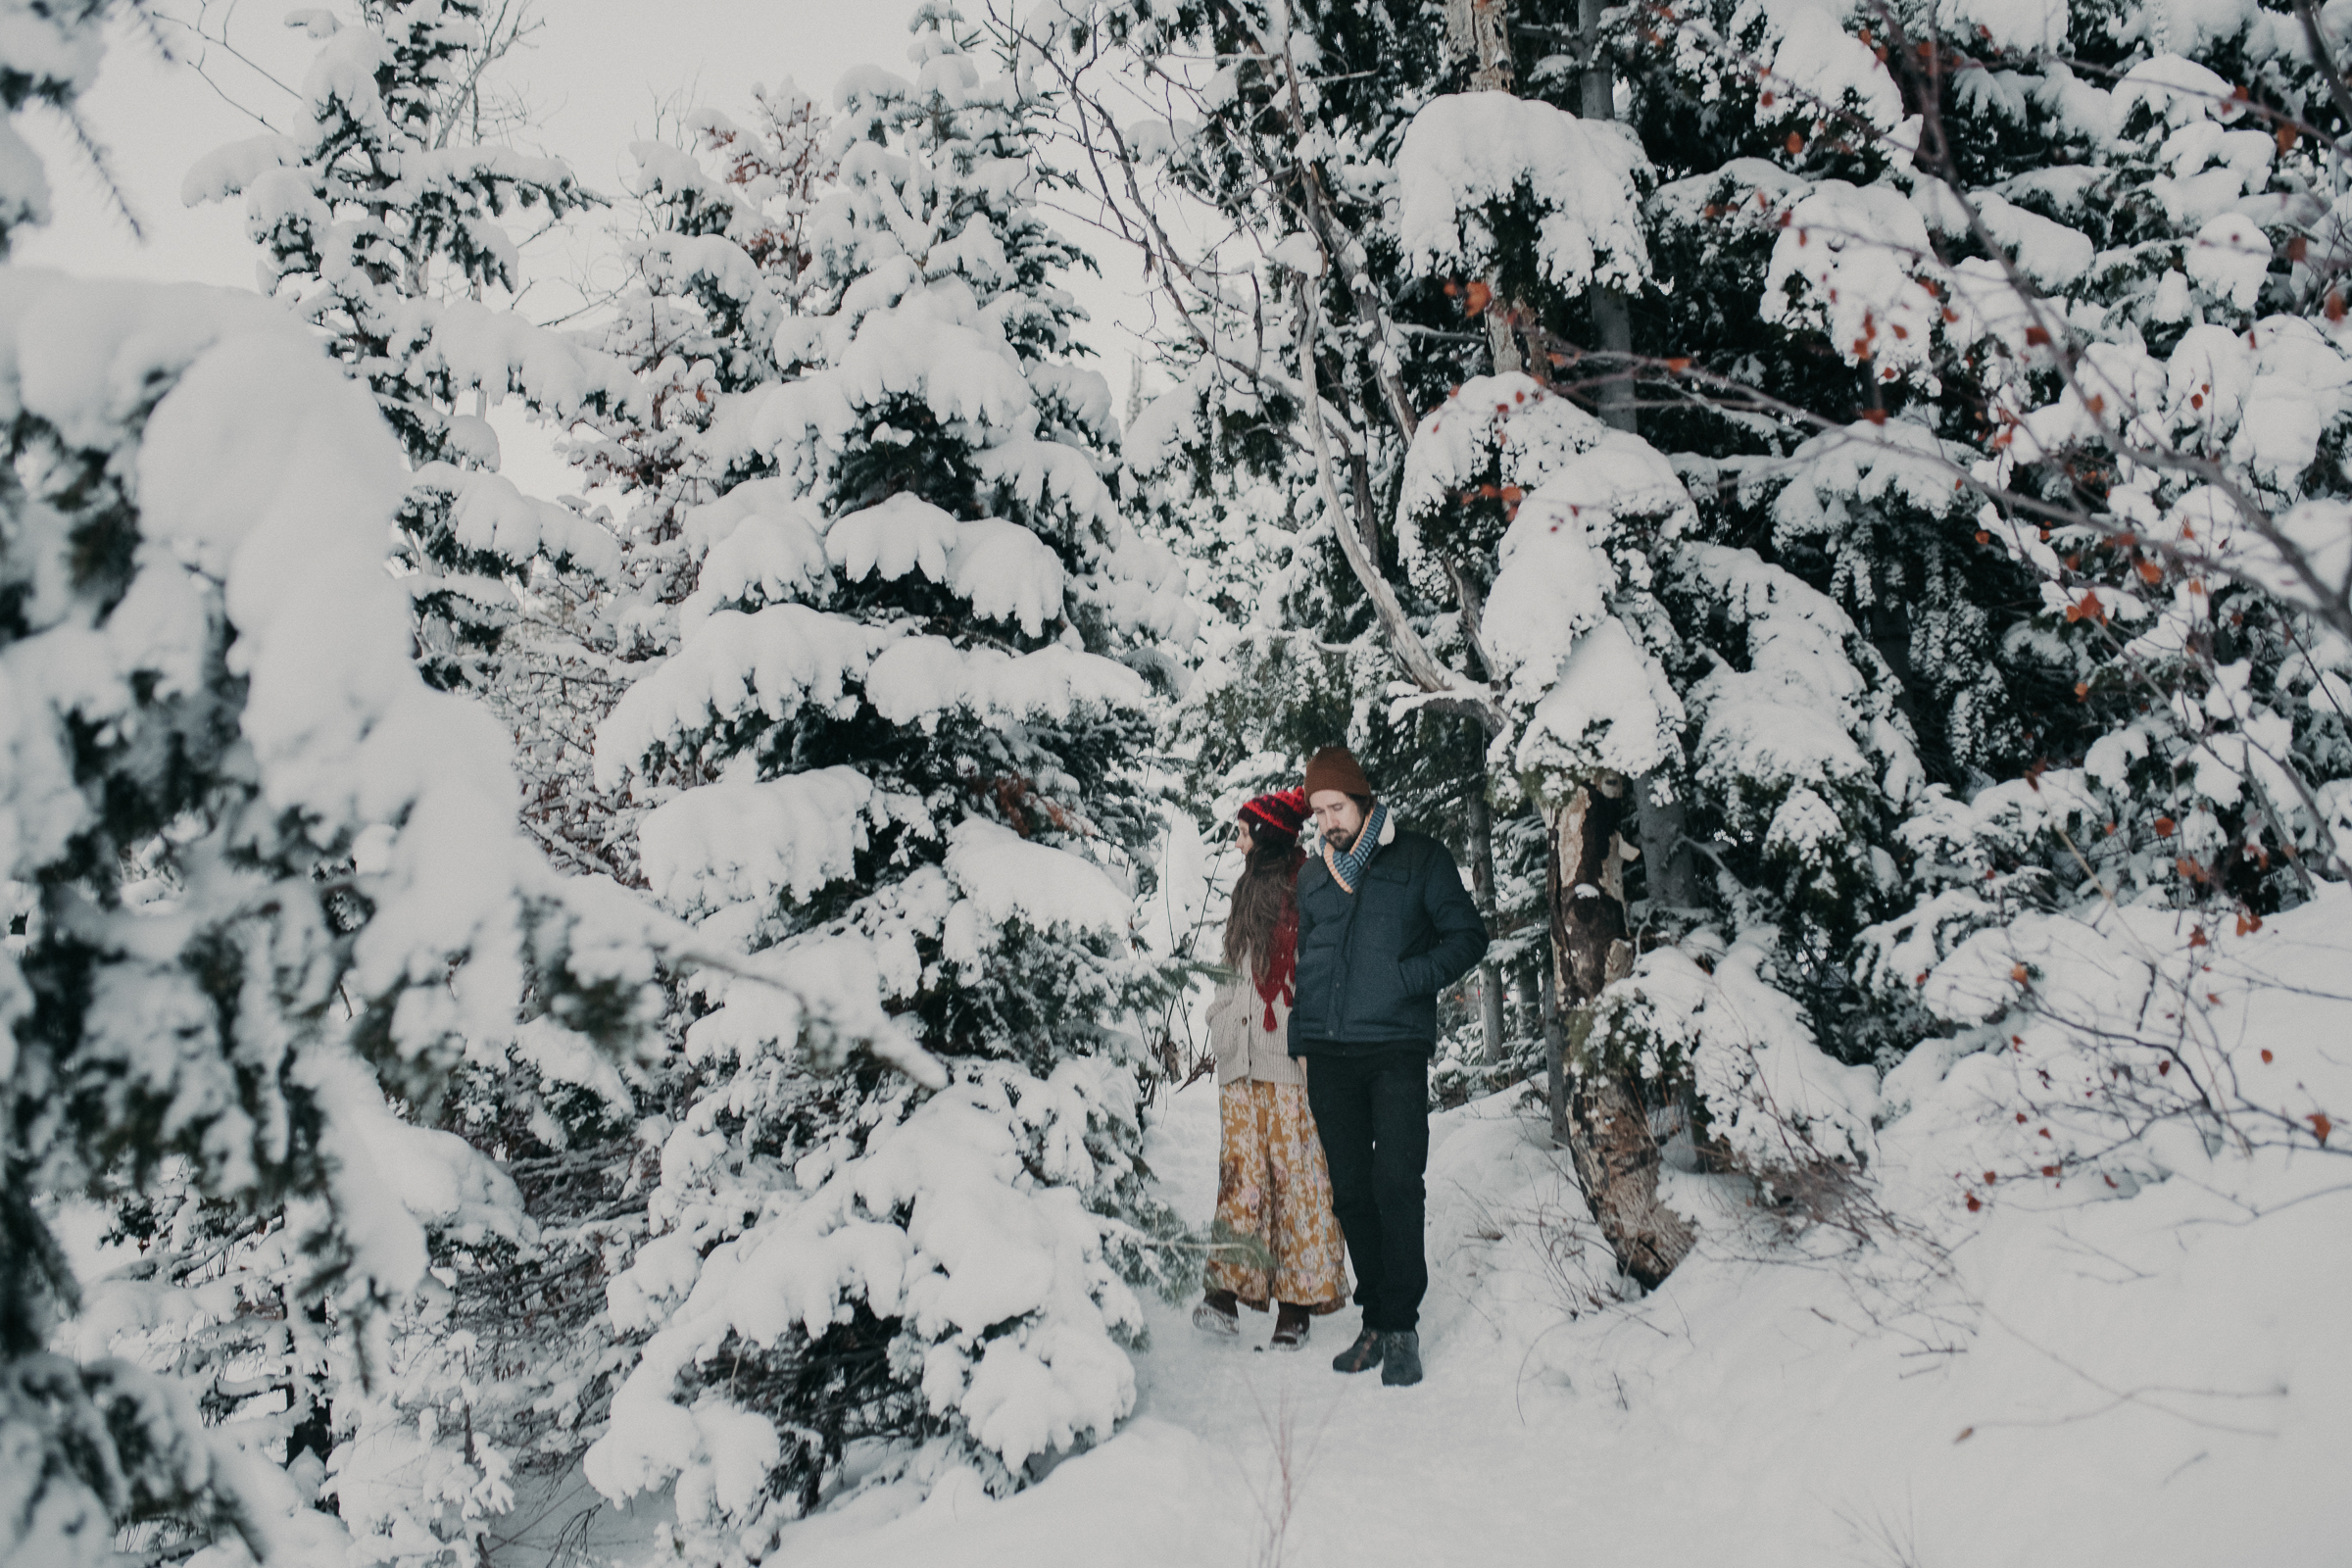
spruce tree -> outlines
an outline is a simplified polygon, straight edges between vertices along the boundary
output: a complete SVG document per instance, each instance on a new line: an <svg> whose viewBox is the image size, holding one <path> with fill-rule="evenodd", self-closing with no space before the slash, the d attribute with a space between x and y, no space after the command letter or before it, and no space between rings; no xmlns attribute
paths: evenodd
<svg viewBox="0 0 2352 1568"><path fill-rule="evenodd" d="M593 733L632 681L678 647L678 608L693 592L697 550L684 531L688 510L720 495L736 477L705 439L713 416L727 399L783 377L772 353L776 332L796 307L809 263L805 235L815 192L831 174L827 115L789 82L755 90L752 113L741 121L711 110L685 118L676 140L651 139L633 145L634 225L621 239L631 280L620 291L599 346L633 374L635 394L585 414L572 427L564 452L591 495L616 498L621 514L595 512L619 541L619 565L612 580L574 597L561 574L549 587L560 613L540 616L519 634L536 656L507 686L537 793L525 811L568 857L639 885L633 827L641 808L596 781Z"/></svg>
<svg viewBox="0 0 2352 1568"><path fill-rule="evenodd" d="M1138 571L1167 565L1133 537L1105 481L1115 463L1107 384L1073 362L1075 307L1054 278L1080 257L1038 214L1040 102L1014 74L990 74L955 12L927 6L914 17L913 79L861 71L843 83L838 182L817 205L799 312L763 334L783 377L718 391L699 458L725 492L683 515L696 585L680 609L678 652L634 684L599 735L600 769L648 804L636 844L653 894L719 943L892 1017L896 1050L848 1052L747 975L705 987L683 1031L689 1084L664 1143L652 1238L612 1288L614 1329L642 1348L588 1475L615 1497L676 1478L680 1524L695 1554L755 1559L836 1484L849 1444L871 1438L978 1465L993 1489L1017 1485L1031 1465L1104 1437L1134 1399L1122 1347L1142 1331L1129 1282L1149 1271L1138 1225L1153 1213L1136 1156L1145 1060L1133 1019L1161 984L1129 931L1155 812L1144 783L1151 689L1135 668L1163 603Z"/></svg>
<svg viewBox="0 0 2352 1568"><path fill-rule="evenodd" d="M396 1106L430 1102L474 1040L512 1029L528 991L544 1024L591 1054L612 1051L641 1023L650 967L642 919L557 883L512 830L514 784L496 725L472 706L427 689L412 662L408 599L384 571L384 542L405 491L404 464L376 410L278 310L224 291L85 283L8 269L0 317L11 461L0 507L0 642L11 699L4 809L10 938L0 963L6 1181L0 1193L0 1556L58 1565L111 1560L122 1528L164 1556L240 1541L261 1562L314 1561L351 1548L344 1523L312 1507L319 1475L315 1391L340 1377L348 1391L379 1370L380 1329L425 1275L429 1226L451 1235L503 1224L512 1185L462 1140L405 1122ZM52 9L3 43L11 93L67 104L98 60L99 8ZM161 1244L87 1294L51 1227L62 1200L111 1197L121 1237ZM10 162L9 225L40 211L37 164ZM144 1343L166 1369L189 1349L193 1377L123 1357ZM71 1357L50 1342L78 1305Z"/></svg>
<svg viewBox="0 0 2352 1568"><path fill-rule="evenodd" d="M530 582L535 565L598 584L617 569L615 543L605 530L559 506L525 497L497 475L500 443L481 412L512 395L560 424L613 407L629 391L625 370L568 335L538 328L498 304L519 293L517 245L505 224L539 215L556 223L595 202L564 163L479 139L497 126L485 106L483 75L514 38L486 32L482 0L364 0L352 24L323 10L298 11L291 20L322 44L301 85L310 122L292 135L268 134L225 146L196 164L182 187L189 205L240 195L274 296L325 334L336 358L371 390L417 471L398 531L396 554L416 606L419 667L442 689L496 690L499 648L523 613L513 582Z"/></svg>
<svg viewBox="0 0 2352 1568"><path fill-rule="evenodd" d="M2139 12L2079 11L2052 20L1989 15L1957 37L1898 13L1791 47L1783 20L1698 7L1669 42L1626 33L1619 44L1655 151L1689 168L1731 159L1659 193L1676 241L1766 301L1752 324L1701 313L1657 324L1657 348L1730 368L1760 332L1787 345L1777 362L1811 365L1818 434L1726 457L1717 469L1726 525L1762 540L1846 605L1900 674L1932 790L1904 838L1909 911L1874 931L1854 964L1897 1023L1944 955L1971 933L2090 899L2234 906L2249 919L2308 895L2304 857L2335 858L2328 799L2346 762L2340 710L2325 693L2334 595L2279 594L2278 542L2340 483L2329 465L2345 434L2330 388L2341 373L2325 242L2313 226L2326 200L2322 146L2337 120L2309 40L2285 13L2248 7L2176 37ZM1725 88L1706 116L1687 112L1710 81ZM1904 109L1920 116L1910 146L1896 131Z"/></svg>
<svg viewBox="0 0 2352 1568"><path fill-rule="evenodd" d="M518 127L488 82L522 24L468 0L385 0L342 16L312 10L289 19L320 45L301 83L307 122L293 135L252 137L200 160L182 189L190 203L242 194L268 292L322 334L334 359L368 390L407 453L412 479L387 551L412 606L416 661L430 684L483 697L517 743L526 783L520 821L571 870L607 868L578 843L580 813L564 791L588 748L563 722L577 701L583 625L612 592L620 553L600 521L521 493L499 473L499 440L482 415L511 396L554 421L622 410L631 388L623 368L581 338L533 326L511 309L524 286L514 224L564 221L595 203L563 163L499 144ZM523 1337L517 1304L534 1300L551 1324L592 1290L573 1255L539 1245L552 1174L531 1158L585 1132L626 1129L633 1106L610 1064L568 1048L560 1031L512 1021L469 1040L449 1087L406 1107L417 1122L458 1133L526 1177L527 1191L502 1176L496 1223L426 1214L435 1275L383 1318L373 1365L342 1354L330 1309L292 1310L299 1275L277 1239L282 1222L192 1202L176 1214L126 1205L121 1217L158 1274L196 1291L253 1298L175 1356L220 1383L256 1375L286 1391L284 1455L385 1560L435 1560L479 1537L509 1502L515 1461L547 1463L550 1435L593 1403L599 1378ZM189 1219L202 1214L233 1228L219 1238ZM244 1417L241 1400L209 1413Z"/></svg>

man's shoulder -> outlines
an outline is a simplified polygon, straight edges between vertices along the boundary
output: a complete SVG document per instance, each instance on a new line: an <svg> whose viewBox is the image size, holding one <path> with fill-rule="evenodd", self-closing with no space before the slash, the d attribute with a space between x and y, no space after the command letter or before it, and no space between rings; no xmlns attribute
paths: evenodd
<svg viewBox="0 0 2352 1568"><path fill-rule="evenodd" d="M1399 858L1408 858L1416 865L1427 863L1434 858L1441 858L1449 862L1451 858L1450 852L1442 840L1422 831L1399 826L1393 841L1383 849L1382 854L1397 854Z"/></svg>

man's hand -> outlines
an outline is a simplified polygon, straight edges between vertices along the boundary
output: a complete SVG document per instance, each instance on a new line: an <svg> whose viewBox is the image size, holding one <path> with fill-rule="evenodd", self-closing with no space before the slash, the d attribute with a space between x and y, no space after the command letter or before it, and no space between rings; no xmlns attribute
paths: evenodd
<svg viewBox="0 0 2352 1568"><path fill-rule="evenodd" d="M1403 960L1408 980L1426 973L1429 983L1423 986L1408 985L1408 995L1434 995L1474 966L1484 955L1489 941L1484 919L1448 852L1441 845L1437 848L1438 862L1425 882L1425 909L1439 936L1431 950Z"/></svg>

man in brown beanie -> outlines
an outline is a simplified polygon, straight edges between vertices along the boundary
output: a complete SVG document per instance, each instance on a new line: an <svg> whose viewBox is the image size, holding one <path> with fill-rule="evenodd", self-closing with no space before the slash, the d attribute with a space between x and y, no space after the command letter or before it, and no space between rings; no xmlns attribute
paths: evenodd
<svg viewBox="0 0 2352 1568"><path fill-rule="evenodd" d="M1295 1005L1289 1019L1289 1054L1310 1061L1306 1089L1329 1167L1334 1205L1354 1268L1363 1326L1355 1342L1334 1361L1335 1370L1353 1373L1381 1364L1386 1385L1408 1385L1421 1380L1416 1315L1428 1283L1424 1248L1424 1176L1428 1147L1428 1068L1437 1038L1436 996L1477 963L1488 944L1483 920L1446 848L1425 834L1397 828L1350 753L1337 745L1318 752L1305 767L1304 790L1321 836L1321 853L1298 873Z"/></svg>

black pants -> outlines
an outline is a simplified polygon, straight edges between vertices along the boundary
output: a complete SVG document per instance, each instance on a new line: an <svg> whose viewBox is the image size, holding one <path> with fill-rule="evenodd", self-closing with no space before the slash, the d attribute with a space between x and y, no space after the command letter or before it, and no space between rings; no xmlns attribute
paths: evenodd
<svg viewBox="0 0 2352 1568"><path fill-rule="evenodd" d="M1415 1046L1362 1054L1312 1054L1307 1062L1308 1099L1326 1156L1335 1206L1356 1276L1356 1297L1366 1328L1386 1332L1415 1330L1428 1280L1424 1251L1425 1173L1428 1150L1428 1053Z"/></svg>

